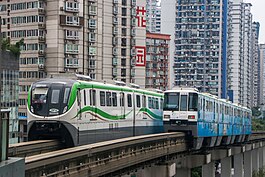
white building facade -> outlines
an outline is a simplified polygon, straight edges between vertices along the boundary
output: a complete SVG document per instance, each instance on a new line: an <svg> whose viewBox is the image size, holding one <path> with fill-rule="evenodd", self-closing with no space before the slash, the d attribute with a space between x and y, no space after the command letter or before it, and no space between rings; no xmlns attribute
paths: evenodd
<svg viewBox="0 0 265 177"><path fill-rule="evenodd" d="M252 53L251 51L253 46L252 43L252 24L251 3L244 3L243 0L235 0L229 2L230 10L230 21L229 21L231 28L229 28L229 38L228 42L229 47L228 54L228 94L229 98L232 102L237 103L249 107L251 107L253 103L253 96L252 72L253 74L252 67L253 60L252 57Z"/></svg>

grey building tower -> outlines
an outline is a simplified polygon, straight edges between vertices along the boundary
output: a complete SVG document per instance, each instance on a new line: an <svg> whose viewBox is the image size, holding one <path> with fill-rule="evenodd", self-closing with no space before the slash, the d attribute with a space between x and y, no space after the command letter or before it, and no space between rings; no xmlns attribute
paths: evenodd
<svg viewBox="0 0 265 177"><path fill-rule="evenodd" d="M203 92L209 92L220 97L226 98L226 86L227 80L226 76L227 58L227 28L228 6L227 0L215 1L217 0L199 1L184 1L169 0L161 2L161 9L162 19L161 32L165 34L170 34L171 36L170 57L171 55L170 62L174 64L170 66L173 67L171 74L173 82L171 86L194 87Z"/></svg>

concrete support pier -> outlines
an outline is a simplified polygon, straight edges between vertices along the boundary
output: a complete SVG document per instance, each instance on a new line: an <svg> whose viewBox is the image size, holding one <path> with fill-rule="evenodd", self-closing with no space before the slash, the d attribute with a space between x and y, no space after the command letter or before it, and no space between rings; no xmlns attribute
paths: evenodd
<svg viewBox="0 0 265 177"><path fill-rule="evenodd" d="M191 169L187 168L178 168L176 171L176 177L191 177Z"/></svg>
<svg viewBox="0 0 265 177"><path fill-rule="evenodd" d="M248 151L244 152L244 166L243 164L244 170L244 177L251 177L252 175L252 153L251 151Z"/></svg>
<svg viewBox="0 0 265 177"><path fill-rule="evenodd" d="M215 163L213 162L210 163L202 166L202 176L205 177L214 177L215 175Z"/></svg>
<svg viewBox="0 0 265 177"><path fill-rule="evenodd" d="M252 167L253 171L257 172L259 169L259 154L258 149L254 149L253 151L252 149Z"/></svg>
<svg viewBox="0 0 265 177"><path fill-rule="evenodd" d="M235 155L234 156L234 177L243 177L243 154L237 154Z"/></svg>
<svg viewBox="0 0 265 177"><path fill-rule="evenodd" d="M232 169L231 161L231 157L227 157L223 159L221 159L221 177L231 177L231 167Z"/></svg>

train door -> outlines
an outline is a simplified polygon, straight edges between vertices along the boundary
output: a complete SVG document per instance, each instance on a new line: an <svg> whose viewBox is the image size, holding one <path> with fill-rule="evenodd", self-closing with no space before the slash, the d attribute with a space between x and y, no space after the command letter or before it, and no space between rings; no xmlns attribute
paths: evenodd
<svg viewBox="0 0 265 177"><path fill-rule="evenodd" d="M48 92L48 115L50 116L54 116L59 115L62 111L63 109L62 104L60 104L63 98L63 94L64 86L63 88L61 84L52 84Z"/></svg>
<svg viewBox="0 0 265 177"><path fill-rule="evenodd" d="M96 107L97 109L96 104L97 106L96 101L96 90L93 89L93 86L92 89L89 90L89 93L90 103L89 103L92 110L95 110L91 112L94 112L89 116L91 116L90 120L96 120L96 116L97 112L95 111L97 111Z"/></svg>
<svg viewBox="0 0 265 177"><path fill-rule="evenodd" d="M180 115L179 115L182 120L188 120L188 93L180 93Z"/></svg>
<svg viewBox="0 0 265 177"><path fill-rule="evenodd" d="M82 116L81 107L81 93L79 88L77 91L77 105L78 105L77 109L77 113L79 113L78 116L78 120L81 120Z"/></svg>
<svg viewBox="0 0 265 177"><path fill-rule="evenodd" d="M144 111L142 114L142 119L147 119L147 117L145 113L144 113L147 109L146 99L146 95L143 94L142 97L142 107Z"/></svg>
<svg viewBox="0 0 265 177"><path fill-rule="evenodd" d="M120 92L120 111L121 119L125 119L125 96L124 92Z"/></svg>

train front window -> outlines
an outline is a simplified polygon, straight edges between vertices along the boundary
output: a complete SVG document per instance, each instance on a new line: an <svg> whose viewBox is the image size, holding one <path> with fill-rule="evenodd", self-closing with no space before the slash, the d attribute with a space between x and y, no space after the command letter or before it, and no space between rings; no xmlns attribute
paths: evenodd
<svg viewBox="0 0 265 177"><path fill-rule="evenodd" d="M51 101L52 104L58 104L59 102L59 100L60 90L52 90L52 94Z"/></svg>
<svg viewBox="0 0 265 177"><path fill-rule="evenodd" d="M165 93L164 104L164 110L174 110L178 111L179 109L179 93Z"/></svg>
<svg viewBox="0 0 265 177"><path fill-rule="evenodd" d="M188 110L191 111L197 111L198 109L198 94L196 93L190 93L189 95Z"/></svg>
<svg viewBox="0 0 265 177"><path fill-rule="evenodd" d="M181 100L180 107L180 111L187 111L187 95L181 95Z"/></svg>
<svg viewBox="0 0 265 177"><path fill-rule="evenodd" d="M37 86L34 90L33 88L32 95L32 102L35 103L42 104L46 104L47 100L47 95L48 89L47 87L43 87L39 88Z"/></svg>

